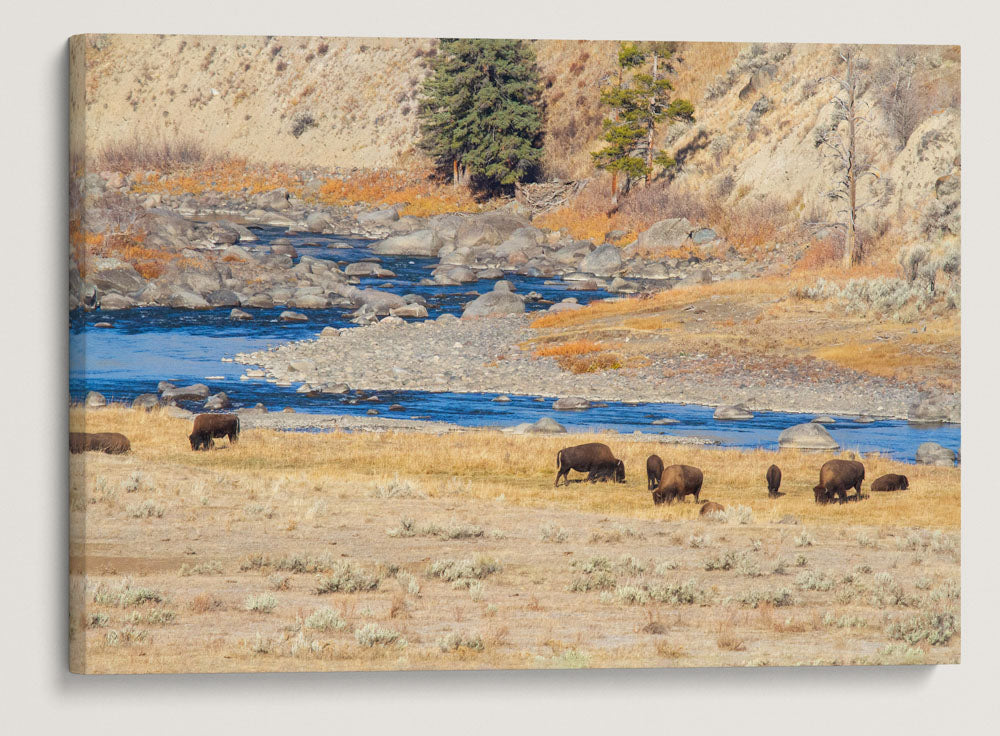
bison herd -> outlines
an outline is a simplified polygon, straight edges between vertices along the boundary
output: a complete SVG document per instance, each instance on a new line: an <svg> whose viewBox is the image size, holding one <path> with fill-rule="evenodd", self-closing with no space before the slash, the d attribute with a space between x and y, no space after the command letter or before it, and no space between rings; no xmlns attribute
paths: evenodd
<svg viewBox="0 0 1000 736"><path fill-rule="evenodd" d="M568 485L568 475L571 470L588 474L585 479L591 482L604 481L625 482L625 466L623 460L616 458L609 447L602 443L588 443L561 449L556 456L557 472L555 486L562 480ZM648 487L655 505L677 502L690 494L698 504L704 480L703 472L699 468L681 464L666 466L658 455L653 454L647 459L646 466ZM825 504L835 500L843 503L849 499L848 490L854 489L853 500L859 500L865 475L864 465L859 461L836 459L824 462L820 470L819 482L813 489L816 503ZM195 417L189 441L193 451L214 449L215 438L227 437L231 445L239 440L240 418L234 414L200 414ZM89 451L99 451L111 454L126 454L132 449L128 438L118 433L93 433L69 432L70 453L74 454ZM902 475L888 473L871 482L871 492L886 492L909 489L908 478ZM772 464L766 471L765 478L769 497L778 498L782 477L780 467ZM723 509L718 503L704 502L701 513Z"/></svg>
<svg viewBox="0 0 1000 736"><path fill-rule="evenodd" d="M562 449L557 454L556 462L558 470L555 485L562 479L567 483L570 469L586 473L589 482L613 480L619 483L625 483L625 462L616 458L608 446L601 443L589 443ZM654 504L672 503L690 494L698 504L704 480L703 472L699 468L681 464L666 466L658 455L653 454L648 457L646 464L648 490L651 491ZM861 500L861 486L865 476L865 467L860 461L834 459L824 463L820 469L819 482L813 489L815 501L823 505L835 500L843 502L848 500L847 490L854 489L853 500ZM907 476L895 474L880 476L871 485L871 492L884 492L909 489ZM772 464L764 474L769 498L778 498L783 473L777 465ZM704 502L701 513L709 513L713 510L722 510L722 506L714 502Z"/></svg>

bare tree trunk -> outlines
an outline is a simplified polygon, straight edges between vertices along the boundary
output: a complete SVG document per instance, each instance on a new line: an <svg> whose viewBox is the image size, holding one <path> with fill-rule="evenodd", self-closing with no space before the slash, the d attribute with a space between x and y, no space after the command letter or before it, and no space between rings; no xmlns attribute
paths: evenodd
<svg viewBox="0 0 1000 736"><path fill-rule="evenodd" d="M647 174L644 180L644 187L648 185L650 175L652 170L653 148L653 125L650 124L647 136L647 145L646 162ZM652 75L654 86L657 79L658 71L658 55L654 50L653 55ZM651 102L651 106L655 103Z"/></svg>
<svg viewBox="0 0 1000 736"><path fill-rule="evenodd" d="M847 58L847 86L848 98L847 102L848 122L848 160L847 164L848 204L848 215L847 232L844 256L844 268L849 269L854 263L856 259L856 196L857 180L856 161L856 130L855 97L856 90L853 72L853 54L848 53Z"/></svg>
<svg viewBox="0 0 1000 736"><path fill-rule="evenodd" d="M453 188L457 189L459 185L459 174L458 163L457 159L453 159Z"/></svg>
<svg viewBox="0 0 1000 736"><path fill-rule="evenodd" d="M613 206L617 206L618 202L618 186L617 188L618 172L613 170L612 175L611 189L612 201Z"/></svg>

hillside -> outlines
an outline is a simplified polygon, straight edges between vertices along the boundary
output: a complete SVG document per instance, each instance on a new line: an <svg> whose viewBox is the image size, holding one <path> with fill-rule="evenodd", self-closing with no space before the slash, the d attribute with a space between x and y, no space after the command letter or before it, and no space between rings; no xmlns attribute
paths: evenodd
<svg viewBox="0 0 1000 736"><path fill-rule="evenodd" d="M159 36L95 35L86 46L86 108L88 152L98 152L105 143L137 135L154 140L196 138L209 150L263 162L338 169L418 167L416 103L420 82L428 72L422 60L437 48L434 39L356 39L315 37ZM697 122L666 130L663 142L681 164L674 173L679 182L710 187L727 197L751 190L757 196L782 195L804 211L829 187L829 165L814 139L829 117L834 83L818 81L837 71L833 46L781 44L678 43L674 77L677 94L695 103ZM918 208L939 178L957 172L959 149L960 60L957 47L866 47L871 128L866 132L868 155L894 188L886 212ZM594 175L588 153L597 148L603 111L598 103L600 87L613 74L617 44L611 42L535 41L546 112L545 171L550 178L577 179Z"/></svg>

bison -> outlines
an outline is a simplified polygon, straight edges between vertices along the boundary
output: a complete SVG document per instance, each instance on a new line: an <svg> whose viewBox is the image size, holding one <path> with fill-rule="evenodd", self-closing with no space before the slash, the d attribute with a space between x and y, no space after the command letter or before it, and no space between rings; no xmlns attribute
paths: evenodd
<svg viewBox="0 0 1000 736"><path fill-rule="evenodd" d="M196 451L202 448L208 450L214 447L214 438L228 437L231 444L237 442L240 430L239 416L232 414L200 414L195 417L192 432L189 438L192 450Z"/></svg>
<svg viewBox="0 0 1000 736"><path fill-rule="evenodd" d="M693 466L681 465L672 465L664 469L659 485L652 493L654 504L659 505L665 502L670 503L687 495L693 495L697 504L703 481L703 474L701 470Z"/></svg>
<svg viewBox="0 0 1000 736"><path fill-rule="evenodd" d="M717 502L709 501L703 504L699 512L699 515L704 516L716 512L721 513L725 513L725 507Z"/></svg>
<svg viewBox="0 0 1000 736"><path fill-rule="evenodd" d="M870 487L871 491L876 492L886 492L909 489L907 476L896 474L886 474L873 481Z"/></svg>
<svg viewBox="0 0 1000 736"><path fill-rule="evenodd" d="M124 454L131 451L129 439L120 433L99 433L69 432L69 446L71 455L91 451L98 451L110 454Z"/></svg>
<svg viewBox="0 0 1000 736"><path fill-rule="evenodd" d="M830 502L836 495L843 503L847 498L847 490L853 487L856 492L854 498L859 500L861 496L861 485L865 476L864 466L861 462L848 460L835 459L828 461L821 466L819 484L814 489L815 502L824 504Z"/></svg>
<svg viewBox="0 0 1000 736"><path fill-rule="evenodd" d="M607 480L613 477L616 483L625 483L625 468L622 460L615 458L609 447L602 443L588 443L562 449L557 454L557 465L558 471L554 486L558 486L561 476L568 483L568 474L571 469L581 472L588 472L587 480L592 482L596 480Z"/></svg>
<svg viewBox="0 0 1000 736"><path fill-rule="evenodd" d="M658 486L663 472L664 466L662 459L657 455L653 454L648 457L646 465L648 482L648 490L652 491Z"/></svg>
<svg viewBox="0 0 1000 736"><path fill-rule="evenodd" d="M768 488L768 495L773 498L779 496L779 491L782 475L780 468L773 464L768 469L766 473L766 480Z"/></svg>

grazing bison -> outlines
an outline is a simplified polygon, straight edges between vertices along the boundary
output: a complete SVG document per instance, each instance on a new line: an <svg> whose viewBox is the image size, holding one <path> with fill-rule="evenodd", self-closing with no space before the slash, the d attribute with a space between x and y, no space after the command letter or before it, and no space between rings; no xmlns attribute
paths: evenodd
<svg viewBox="0 0 1000 736"><path fill-rule="evenodd" d="M843 503L847 498L847 490L853 487L856 491L854 498L859 500L861 496L860 488L865 476L864 465L860 462L856 461L835 459L828 461L821 466L819 483L814 489L814 495L817 503L829 503L836 495Z"/></svg>
<svg viewBox="0 0 1000 736"><path fill-rule="evenodd" d="M119 433L92 433L70 432L69 437L70 454L76 454L91 451L98 451L110 454L124 454L130 452L131 447L128 438Z"/></svg>
<svg viewBox="0 0 1000 736"><path fill-rule="evenodd" d="M766 473L766 480L768 488L768 493L769 497L776 497L779 495L779 491L782 475L780 468L772 463Z"/></svg>
<svg viewBox="0 0 1000 736"><path fill-rule="evenodd" d="M207 450L214 447L214 438L228 437L231 444L237 442L240 430L239 416L232 414L200 414L195 417L192 432L189 438L192 450L198 450L203 448Z"/></svg>
<svg viewBox="0 0 1000 736"><path fill-rule="evenodd" d="M699 515L704 516L716 512L725 513L725 507L718 503L709 501L703 504L699 512Z"/></svg>
<svg viewBox="0 0 1000 736"><path fill-rule="evenodd" d="M609 447L601 443L589 443L562 449L557 454L557 465L558 471L554 486L558 486L561 476L568 484L568 474L571 469L581 472L588 472L587 480L592 482L596 480L608 480L612 478L619 483L625 483L625 470L623 461L614 457Z"/></svg>
<svg viewBox="0 0 1000 736"><path fill-rule="evenodd" d="M886 492L909 489L907 476L896 474L886 474L873 481L870 487L871 491L876 492Z"/></svg>
<svg viewBox="0 0 1000 736"><path fill-rule="evenodd" d="M658 486L663 472L664 466L662 459L657 455L653 454L648 457L646 465L648 482L648 490L652 491Z"/></svg>
<svg viewBox="0 0 1000 736"><path fill-rule="evenodd" d="M681 465L672 465L664 469L659 485L652 493L654 504L658 505L665 502L670 503L687 495L693 495L697 504L703 481L703 474L701 470L693 466Z"/></svg>

